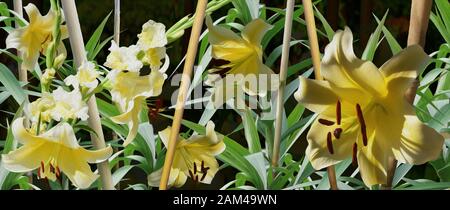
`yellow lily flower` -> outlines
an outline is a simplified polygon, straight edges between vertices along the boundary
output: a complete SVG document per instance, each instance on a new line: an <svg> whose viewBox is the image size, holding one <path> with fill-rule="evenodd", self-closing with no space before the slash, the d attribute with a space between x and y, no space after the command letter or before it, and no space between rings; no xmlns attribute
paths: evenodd
<svg viewBox="0 0 450 210"><path fill-rule="evenodd" d="M137 43L138 47L146 54L142 58L142 62L149 65L152 70L158 70L162 64L161 60L165 58L166 52L165 44L167 44L167 40L165 30L165 25L161 23L154 22L153 20L150 20L142 26L142 30L140 34L137 35L139 39Z"/></svg>
<svg viewBox="0 0 450 210"><path fill-rule="evenodd" d="M139 76L139 72L127 72L114 70L109 73L107 77L110 81L112 100L117 103L122 114L112 117L111 120L119 124L128 124L129 130L128 136L123 144L125 147L136 137L139 124L139 114L145 102L146 98L161 94L164 81L167 75L159 71L152 70L150 74L145 76Z"/></svg>
<svg viewBox="0 0 450 210"><path fill-rule="evenodd" d="M87 61L86 61L82 63L82 64L78 69L78 71L76 75L71 75L67 77L64 81L67 85L71 85L75 88L79 88L81 87L83 93L88 94L97 87L98 83L97 79L100 74L100 72L96 70L95 65L94 63Z"/></svg>
<svg viewBox="0 0 450 210"><path fill-rule="evenodd" d="M144 25L143 23L141 34L138 34L139 41L138 39L137 45L143 50L147 50L151 48L163 47L167 44L167 40L165 32L165 25L161 23L158 23L152 20L147 21Z"/></svg>
<svg viewBox="0 0 450 210"><path fill-rule="evenodd" d="M130 71L137 72L143 67L143 63L138 59L138 55L140 51L141 51L139 47L135 45L132 45L128 47L120 47L114 42L116 41L111 41L111 46L108 50L110 51L110 53L107 57L106 61L104 65L114 70L119 70L123 71L125 70Z"/></svg>
<svg viewBox="0 0 450 210"><path fill-rule="evenodd" d="M24 118L19 118L12 123L12 131L15 139L23 145L19 148L7 154L2 155L3 166L10 171L20 173L26 172L38 169L38 179L46 178L53 181L60 177L61 173L67 174L67 176L76 187L83 188L87 188L99 177L92 172L88 163L97 163L108 159L112 153L112 149L110 146L102 149L93 151L87 150L79 146L72 127L67 122L60 123L44 133L37 136L32 134L27 131L23 124Z"/></svg>
<svg viewBox="0 0 450 210"><path fill-rule="evenodd" d="M353 157L353 162L358 164L363 181L368 186L386 183L389 158L396 158L400 163L417 164L422 164L438 157L442 148L444 139L440 134L420 121L417 117L413 106L408 103L404 96L405 91L409 88L420 70L427 64L429 57L419 45L411 46L403 50L388 61L378 69L372 62L361 60L355 56L352 45L353 37L350 29L346 28L345 31L338 31L330 44L326 47L321 66L324 81L312 80L300 76L300 86L295 95L296 99L307 108L317 113L318 117L313 123L307 136L308 146L306 153L314 169L321 169L337 163L349 157Z"/></svg>
<svg viewBox="0 0 450 210"><path fill-rule="evenodd" d="M37 64L38 59L41 52L45 53L47 47L51 40L52 35L53 25L56 19L56 13L51 10L44 16L41 15L39 11L35 5L31 3L24 7L24 8L29 18L29 24L21 28L13 29L6 39L6 44L7 48L13 48L17 49L22 52L23 60L22 67L28 70L33 70ZM68 38L67 27L65 26L61 26L61 38L63 39ZM61 41L58 48L58 52L65 53L65 48Z"/></svg>
<svg viewBox="0 0 450 210"><path fill-rule="evenodd" d="M42 97L33 102L29 104L27 110L31 117L32 122L37 122L41 115L41 122L48 122L52 119L59 121L63 119L67 120L72 119L76 119L87 120L89 116L88 115L88 108L86 103L82 100L82 96L78 89L74 89L73 91L69 92L65 91L62 87L59 87L51 93L52 94L43 92Z"/></svg>
<svg viewBox="0 0 450 210"><path fill-rule="evenodd" d="M247 94L252 95L258 95L262 96L266 95L268 89L272 90L277 87L267 87L266 83L254 84L248 84L251 83L258 83L257 78L263 75L270 79L273 71L263 63L262 58L263 54L262 47L260 43L265 33L273 27L260 19L256 19L246 25L241 34L241 36L239 36L231 30L223 27L213 25L211 18L207 15L206 22L209 31L208 36L208 40L212 47L212 57L217 60L223 61L224 64L210 70L210 73L226 76L230 74L237 75L241 75L245 78L242 80L236 80L236 83L240 85ZM225 82L219 82L219 86L228 84ZM222 98L217 98L213 96L213 100L222 100ZM215 87L219 90L223 89L223 87ZM231 97L226 97L223 102L224 102ZM246 78L250 81L245 82ZM214 83L214 81L210 81L209 83ZM271 85L276 85L275 83Z"/></svg>
<svg viewBox="0 0 450 210"><path fill-rule="evenodd" d="M194 135L187 139L185 139L180 136L177 141L172 167L169 178L168 186L180 187L184 185L188 176L196 182L202 182L200 183L210 184L213 178L218 171L219 165L215 157L223 152L226 146L223 141L223 136L217 134L214 130L215 124L211 121L209 121L206 126L206 135ZM161 170L159 170L148 176L149 186L158 186L161 174ZM169 127L160 132L159 135L166 148L168 147L168 143L171 131L170 125Z"/></svg>

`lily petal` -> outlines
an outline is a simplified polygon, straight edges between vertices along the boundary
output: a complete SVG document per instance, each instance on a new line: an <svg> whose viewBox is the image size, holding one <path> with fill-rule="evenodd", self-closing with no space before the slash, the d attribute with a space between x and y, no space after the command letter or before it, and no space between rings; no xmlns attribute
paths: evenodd
<svg viewBox="0 0 450 210"><path fill-rule="evenodd" d="M111 147L112 146L109 146L104 148L96 150L88 150L81 147L77 149L78 156L82 159L83 159L90 163L98 163L102 162L106 160L112 155L113 151Z"/></svg>
<svg viewBox="0 0 450 210"><path fill-rule="evenodd" d="M88 188L99 176L99 175L93 173L90 167L85 160L80 157L78 151L68 148L62 147L60 153L60 157L58 157L59 166L62 172L64 172L74 185L82 189Z"/></svg>
<svg viewBox="0 0 450 210"><path fill-rule="evenodd" d="M238 35L229 29L222 27L214 26L211 18L208 14L208 16L206 16L206 24L208 28L209 31L208 36L208 41L213 45L221 43L228 40L232 40L237 42L241 42L242 40Z"/></svg>
<svg viewBox="0 0 450 210"><path fill-rule="evenodd" d="M441 153L444 141L444 137L432 128L426 125L419 120L415 114L412 106L410 106L409 112L413 112L412 114L406 115L400 140L399 147L393 149L394 154L396 159L403 163L414 164L423 164L426 162L437 159Z"/></svg>
<svg viewBox="0 0 450 210"><path fill-rule="evenodd" d="M420 70L424 69L430 58L423 50L419 45L414 45L406 48L393 57L380 67L380 72L385 76L388 87L389 94L395 94L395 97L403 96L405 92L411 85L417 76Z"/></svg>
<svg viewBox="0 0 450 210"><path fill-rule="evenodd" d="M158 135L159 135L161 140L166 148L168 148L168 144L171 132L171 126L168 126L167 128L159 132L158 131Z"/></svg>
<svg viewBox="0 0 450 210"><path fill-rule="evenodd" d="M161 23L158 23L152 20L147 21L142 27L142 31L141 32L138 36L139 40L138 39L137 45L141 47L143 50L147 50L151 48L155 48L164 47L167 43L167 39L165 33L165 25Z"/></svg>
<svg viewBox="0 0 450 210"><path fill-rule="evenodd" d="M306 108L314 112L319 113L323 112L328 106L335 105L338 100L339 100L335 93L331 89L330 84L326 81L313 80L300 76L299 79L300 81L298 90L294 94L295 98L298 102L303 104Z"/></svg>
<svg viewBox="0 0 450 210"><path fill-rule="evenodd" d="M352 148L359 131L352 128L348 130L344 130L341 134L339 139L337 139L332 135L332 140L333 154L331 154L328 147L327 136L326 130L334 130L330 127L322 124L318 122L318 119L327 119L327 116L319 115L317 119L313 123L307 136L308 146L306 150L306 154L308 157L313 167L318 170L335 164L347 158L352 156Z"/></svg>
<svg viewBox="0 0 450 210"><path fill-rule="evenodd" d="M260 46L260 44L266 32L273 28L273 26L260 19L255 19L246 25L242 32L242 37L253 45L258 46Z"/></svg>
<svg viewBox="0 0 450 210"><path fill-rule="evenodd" d="M126 146L136 137L138 131L139 121L139 114L142 108L142 104L144 103L145 98L143 97L137 97L137 98L130 102L129 105L129 110L119 115L109 118L114 122L120 124L128 124L129 131L125 141L124 141L123 145Z"/></svg>
<svg viewBox="0 0 450 210"><path fill-rule="evenodd" d="M389 164L389 160L392 156L390 149L385 147L384 143L386 140L381 139L377 137L375 131L369 139L367 146L358 145L359 149L357 157L358 164L361 176L365 184L370 187L376 184L386 184L387 180L387 171Z"/></svg>
<svg viewBox="0 0 450 210"><path fill-rule="evenodd" d="M41 166L41 161L49 159L49 153L50 155L54 145L45 141L40 141L38 142L30 142L16 150L10 152L10 153L2 155L2 162L4 167L8 170L14 172L20 173L30 171L35 169Z"/></svg>
<svg viewBox="0 0 450 210"><path fill-rule="evenodd" d="M371 94L375 96L385 96L387 93L385 82L383 77L376 66L371 61L364 61L356 57L353 51L353 36L349 28L347 26L344 31L337 32L332 41L325 49L325 54L322 60L322 74L325 80L329 81L331 85L341 88L353 88L366 90Z"/></svg>
<svg viewBox="0 0 450 210"><path fill-rule="evenodd" d="M38 136L32 135L28 132L24 126L24 117L22 117L17 119L13 122L13 123L11 127L12 128L12 132L14 137L18 142L22 144L37 143L44 140L43 138Z"/></svg>

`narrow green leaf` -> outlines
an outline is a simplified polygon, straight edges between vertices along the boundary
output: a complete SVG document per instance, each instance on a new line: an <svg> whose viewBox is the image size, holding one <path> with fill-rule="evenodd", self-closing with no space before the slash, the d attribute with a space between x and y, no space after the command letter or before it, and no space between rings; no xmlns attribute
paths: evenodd
<svg viewBox="0 0 450 210"><path fill-rule="evenodd" d="M241 112L241 116L243 120L244 130L245 136L248 146L250 153L256 153L261 151L261 146L258 131L256 125L256 121L253 117L250 110L246 109L242 114Z"/></svg>
<svg viewBox="0 0 450 210"><path fill-rule="evenodd" d="M361 57L362 57L363 60L367 60L372 61L375 54L376 49L377 49L380 38L381 33L388 13L388 11L387 11L380 22L379 22L377 27L376 29L371 35L368 41L365 49Z"/></svg>
<svg viewBox="0 0 450 210"><path fill-rule="evenodd" d="M4 85L7 90L14 98L18 104L22 104L24 101L28 101L26 93L24 91L21 86L19 82L9 69L3 64L0 63L0 82Z"/></svg>

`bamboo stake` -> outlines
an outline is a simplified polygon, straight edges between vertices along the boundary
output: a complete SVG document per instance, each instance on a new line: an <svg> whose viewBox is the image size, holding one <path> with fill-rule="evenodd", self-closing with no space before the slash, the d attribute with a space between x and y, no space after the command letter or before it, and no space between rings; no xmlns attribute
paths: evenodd
<svg viewBox="0 0 450 210"><path fill-rule="evenodd" d="M120 45L120 0L114 0L114 41L119 47ZM118 137L116 133L117 132L112 131L111 135L112 137L112 139L116 139ZM114 166L115 171L119 170L120 166L120 161ZM121 189L120 182L121 181L119 181L116 186L119 190ZM116 153L120 150L117 148L113 148L113 152Z"/></svg>
<svg viewBox="0 0 450 210"><path fill-rule="evenodd" d="M14 10L18 15L21 19L23 16L23 9L22 0L14 0ZM19 80L23 82L27 82L28 81L27 76L27 70L21 67L23 66L19 63L18 64L18 70ZM22 58L22 51L21 53L18 49L17 52L17 56L20 58ZM18 23L16 21L15 26L15 28L19 28L20 27ZM25 87L24 87L25 89L27 88Z"/></svg>
<svg viewBox="0 0 450 210"><path fill-rule="evenodd" d="M310 46L312 60L314 69L315 79L318 80L323 80L320 71L320 55L317 35L312 4L311 0L302 0L304 8L304 12L307 29ZM329 166L327 169L330 186L331 190L338 190L336 177L335 170L334 166Z"/></svg>
<svg viewBox="0 0 450 210"><path fill-rule="evenodd" d="M77 12L75 2L74 0L62 0L62 5L64 12L68 28L70 42L75 63L75 66L78 67L85 61L87 60L85 48L80 26ZM98 149L105 148L106 146L102 129L101 124L100 118L96 102L95 95L93 95L88 101L89 112L88 125L94 130L96 134L91 134L91 140L95 148ZM114 186L112 180L111 172L109 166L108 160L97 164L97 166L101 180L102 185L102 189L107 190L113 190Z"/></svg>
<svg viewBox="0 0 450 210"><path fill-rule="evenodd" d="M425 46L426 34L428 26L429 18L432 5L432 0L412 0L411 7L410 17L410 21L407 44L408 46L417 44L423 47ZM387 173L387 182L385 186L382 187L385 189L392 189L393 176L394 177L397 164L397 160L391 159L389 163L389 167ZM416 93L419 83L420 82L416 79L412 85L405 94L406 98L410 104L413 104Z"/></svg>
<svg viewBox="0 0 450 210"><path fill-rule="evenodd" d="M120 0L114 0L114 34L114 41L115 41L117 45L119 45L120 37Z"/></svg>
<svg viewBox="0 0 450 210"><path fill-rule="evenodd" d="M275 129L274 142L272 156L272 167L278 167L280 145L281 137L282 124L284 108L284 95L286 83L286 78L288 66L289 56L289 52L291 35L292 27L293 13L295 2L294 0L288 0L286 6L285 25L284 30L283 41L283 45L281 59L279 78L279 86L277 98L277 104L275 125Z"/></svg>
<svg viewBox="0 0 450 210"><path fill-rule="evenodd" d="M18 62L17 68L18 72L19 81L24 82L28 82L27 71L24 67L23 69L22 66L21 62ZM17 13L18 17L23 18L23 7L22 0L14 0L13 2L14 12ZM33 177L32 172L28 172L27 174L29 181L29 183L33 183ZM17 51L17 56L22 59L22 52L18 50ZM28 128L29 124L28 120L25 120L24 125ZM13 145L13 149L17 147L17 141L14 141ZM15 24L15 28L19 28L20 26L17 21ZM23 89L27 90L27 86L24 86ZM28 96L27 99L25 100L28 100Z"/></svg>
<svg viewBox="0 0 450 210"><path fill-rule="evenodd" d="M187 92L190 85L192 73L197 52L198 44L201 31L205 15L205 12L207 4L207 0L198 0L194 20L187 51L186 58L181 81L179 92L176 105L175 112L173 120L171 134L169 139L168 148L166 155L159 187L160 190L166 190L175 151L175 147L179 133L180 128L184 110L184 106L186 99Z"/></svg>
<svg viewBox="0 0 450 210"><path fill-rule="evenodd" d="M320 71L320 64L321 66L319 47L317 35L315 22L313 9L311 0L302 0L304 8L304 14L307 28L308 38L309 38L311 54L314 71L315 78L318 80L322 79Z"/></svg>

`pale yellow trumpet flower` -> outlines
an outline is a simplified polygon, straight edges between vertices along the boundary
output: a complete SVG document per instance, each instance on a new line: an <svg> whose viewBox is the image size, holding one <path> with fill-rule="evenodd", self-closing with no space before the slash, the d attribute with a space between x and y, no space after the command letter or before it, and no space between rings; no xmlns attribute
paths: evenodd
<svg viewBox="0 0 450 210"><path fill-rule="evenodd" d="M300 76L300 87L294 97L307 108L317 113L318 117L313 123L307 136L308 145L306 153L314 169L321 169L335 164L342 160L353 157L354 164L358 163L362 179L367 186L378 184L386 184L389 159L396 158L400 163L421 164L437 158L440 154L444 139L440 134L420 121L417 117L413 106L408 103L404 96L405 91L409 88L420 70L427 64L429 57L419 45L411 46L403 50L389 60L378 69L372 62L361 60L355 56L352 45L353 39L351 31L346 27L345 31L338 31L331 42L325 49L325 53L321 65L321 70L324 80L312 80Z"/></svg>
<svg viewBox="0 0 450 210"><path fill-rule="evenodd" d="M31 171L38 169L38 178L45 178L54 181L64 173L71 181L75 186L83 189L88 187L100 176L93 173L88 163L96 163L101 162L109 158L113 152L110 146L102 149L93 151L87 150L79 146L72 127L67 123L61 122L49 130L39 135L35 135L29 132L24 126L24 118L19 118L12 123L12 132L15 139L23 145L17 149L7 154L2 155L3 166L10 171L20 173Z"/></svg>

